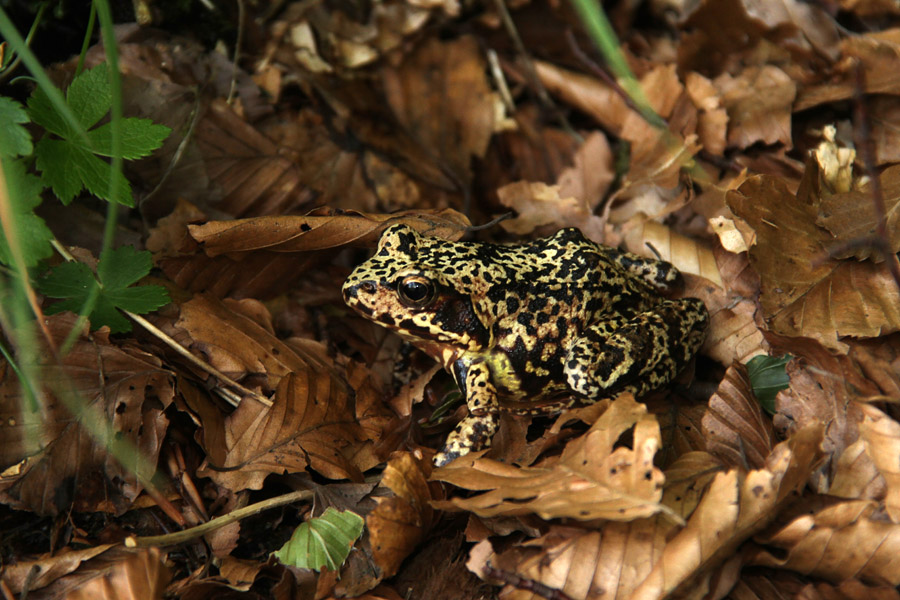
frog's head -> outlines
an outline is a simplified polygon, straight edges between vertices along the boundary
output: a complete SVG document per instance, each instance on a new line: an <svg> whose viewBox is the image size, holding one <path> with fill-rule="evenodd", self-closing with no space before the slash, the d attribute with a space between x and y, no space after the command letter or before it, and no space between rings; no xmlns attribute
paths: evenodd
<svg viewBox="0 0 900 600"><path fill-rule="evenodd" d="M393 225L385 231L379 241L375 255L352 272L343 286L343 296L346 304L365 317L395 331L410 340L452 345L457 348L483 348L488 335L486 328L476 315L471 296L461 289L456 275L459 269L459 262L467 259L465 245L422 236L408 225Z"/></svg>

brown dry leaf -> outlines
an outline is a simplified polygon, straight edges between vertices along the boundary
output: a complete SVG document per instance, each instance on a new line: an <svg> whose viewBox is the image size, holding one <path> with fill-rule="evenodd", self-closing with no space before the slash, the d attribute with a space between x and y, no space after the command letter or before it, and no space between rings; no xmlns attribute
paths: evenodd
<svg viewBox="0 0 900 600"><path fill-rule="evenodd" d="M700 276L721 287L722 282L712 250L696 240L679 234L668 227L654 221L646 221L628 230L625 236L626 250L649 257L657 257L672 263L681 273Z"/></svg>
<svg viewBox="0 0 900 600"><path fill-rule="evenodd" d="M728 128L727 143L730 148L746 148L757 142L768 144L780 143L789 149L793 144L791 130L791 111L796 92L796 83L784 71L772 65L766 65L762 67L750 67L744 70L735 78L726 72L713 80L721 96L721 103L728 112Z"/></svg>
<svg viewBox="0 0 900 600"><path fill-rule="evenodd" d="M298 162L281 153L278 146L235 113L233 108L223 100L214 100L203 117L197 122L193 139L205 165L207 177L221 190L221 199L214 203L217 209L236 217L248 215L273 214L295 211L312 202L315 196L302 179Z"/></svg>
<svg viewBox="0 0 900 600"><path fill-rule="evenodd" d="M842 193L830 194L823 193L816 222L834 235L832 244L838 245L874 235L878 220L871 185L865 185L858 189ZM900 164L886 168L879 176L886 219L885 225L891 249L895 252L900 251ZM836 254L835 258L847 258L851 256L860 260L873 259L877 262L884 260L880 252L869 246L857 246Z"/></svg>
<svg viewBox="0 0 900 600"><path fill-rule="evenodd" d="M746 254L732 254L717 247L714 251L718 268L724 287L719 288L704 284L702 280L687 278L684 295L701 298L709 310L711 318L710 330L703 347L704 354L726 366L736 362L746 363L752 357L766 352L768 347L755 319L757 304L755 300L759 287L758 277L751 267Z"/></svg>
<svg viewBox="0 0 900 600"><path fill-rule="evenodd" d="M788 569L838 583L850 579L857 579L876 584L896 586L900 583L900 525L888 521L878 514L878 505L871 501L859 500L839 503L819 509L809 515L807 511L773 533L761 537L757 540L765 546L776 547L777 551L761 550L748 556L749 563Z"/></svg>
<svg viewBox="0 0 900 600"><path fill-rule="evenodd" d="M52 598L63 597L75 600L130 597L135 598L161 598L171 577L169 570L165 565L163 552L157 548L134 550L110 543L75 551L66 548L54 555L5 566L1 580L13 593L20 593L27 587L29 597L39 597Z"/></svg>
<svg viewBox="0 0 900 600"><path fill-rule="evenodd" d="M738 545L764 527L777 516L781 504L804 485L820 454L818 447L822 437L822 426L817 424L799 431L789 439L775 447L767 459L766 468L745 473L735 470L717 475L683 529L670 538L646 579L629 595L622 595L633 600L665 597L683 585L708 572L710 568L730 557Z"/></svg>
<svg viewBox="0 0 900 600"><path fill-rule="evenodd" d="M484 156L493 133L499 100L488 84L486 76L486 65L476 38L467 36L451 41L441 41L435 37L429 38L397 68L386 68L383 72L383 82L388 104L398 122L427 158L452 174L454 179L466 188L472 177L471 160Z"/></svg>
<svg viewBox="0 0 900 600"><path fill-rule="evenodd" d="M859 426L860 438L865 442L867 453L885 481L887 494L884 500L884 508L894 524L900 523L900 467L896 458L900 455L900 424L872 405L862 405L861 409L864 417Z"/></svg>
<svg viewBox="0 0 900 600"><path fill-rule="evenodd" d="M226 221L214 221L201 225L188 225L189 229L195 240L203 244L205 251L210 257L225 253L248 252L263 249L278 252L299 252L329 249L352 244L359 245L374 245L383 230L394 224L401 223L411 226L424 235L435 236L455 240L461 237L470 223L464 215L452 209L445 209L438 211L409 211L393 214L366 214L353 211L348 214L320 216L315 214L301 217L296 216L264 217Z"/></svg>
<svg viewBox="0 0 900 600"><path fill-rule="evenodd" d="M472 550L469 569L482 577L486 563L496 568L562 591L573 600L610 600L627 598L629 592L643 581L662 552L666 542L666 535L674 526L662 516L625 523L607 522L598 531L553 525L547 534L498 554L484 553L483 557L476 556L476 548ZM505 586L500 595L504 600L534 600L532 592ZM487 540L482 548L490 548Z"/></svg>
<svg viewBox="0 0 900 600"><path fill-rule="evenodd" d="M866 378L878 386L882 394L893 402L900 402L900 334L893 335L880 338L876 341L862 341L852 344L849 355L858 366Z"/></svg>
<svg viewBox="0 0 900 600"><path fill-rule="evenodd" d="M715 476L726 468L719 459L706 451L690 451L678 457L665 471L666 481L662 503L671 508L683 519L687 520L702 499L704 493Z"/></svg>
<svg viewBox="0 0 900 600"><path fill-rule="evenodd" d="M804 86L799 92L794 107L794 111L802 111L820 104L845 100L852 98L858 86L857 71L858 66L862 68L865 85L863 91L867 94L885 94L896 95L900 94L900 33L896 28L887 30L845 37L840 43L840 53L843 58L828 71L828 77L823 84Z"/></svg>
<svg viewBox="0 0 900 600"><path fill-rule="evenodd" d="M51 353L45 348L38 352L45 358L41 379L45 385L38 410L29 409L31 401L23 397L18 379L4 360L0 388L0 413L4 434L0 450L0 464L11 466L0 475L0 496L6 504L42 515L53 515L71 510L123 513L143 489L141 481L153 475L169 422L163 412L174 396L172 375L157 358L134 347L119 347L111 343L106 329L87 334L86 325L60 366L49 364ZM77 319L70 312L47 317L48 326L57 345L61 344ZM110 436L105 440L94 439L92 431Z"/></svg>
<svg viewBox="0 0 900 600"><path fill-rule="evenodd" d="M569 442L559 458L534 467L518 467L483 458L462 458L447 466L434 471L432 478L469 490L491 490L479 495L435 503L438 508L470 511L482 517L523 515L534 513L545 519L566 517L581 520L599 519L628 520L670 511L659 503L662 492L663 476L661 471L653 466L653 458L660 444L659 428L655 418L647 414L645 405L635 402L631 395L621 395L583 436ZM633 426L633 449L614 446L619 437Z"/></svg>
<svg viewBox="0 0 900 600"><path fill-rule="evenodd" d="M266 407L251 399L244 399L235 411L228 417L203 420L201 443L207 454L207 462L196 471L199 477L209 477L224 487L235 490L260 489L266 476L273 473L298 473L309 468L331 479L363 480L361 471L377 464L379 460L371 458L360 463L354 460L366 442L361 429L355 419L346 393L339 383L307 371L286 375L275 391L272 408Z"/></svg>
<svg viewBox="0 0 900 600"><path fill-rule="evenodd" d="M758 469L764 467L766 458L770 453L775 444L775 434L770 419L765 415L753 394L746 368L743 364L735 363L728 369L715 394L710 398L708 408L703 418L703 432L708 441L707 450L729 467L738 467L746 469Z"/></svg>
<svg viewBox="0 0 900 600"><path fill-rule="evenodd" d="M182 313L177 325L192 341L187 347L204 354L209 362L223 372L239 379L252 375L265 392L275 389L272 408L268 408L246 397L234 412L226 417L205 397L185 394L186 401L202 425L202 444L208 453L209 465L201 472L229 489L258 489L267 474L303 471L307 466L330 478L361 478L360 472L378 463L371 440L381 437L390 420L389 412L375 400L378 396L366 370L348 368L344 376L319 342L293 340L290 345L277 339L272 332L271 324L254 320L248 313L261 319L268 318L266 311L238 313L206 298L197 298L181 306ZM230 303L233 309L262 309L257 302Z"/></svg>
<svg viewBox="0 0 900 600"><path fill-rule="evenodd" d="M780 391L776 397L775 429L781 434L789 435L796 430L815 424L824 424L826 428L822 448L826 459L813 476L812 485L818 492L827 492L836 471L835 461L858 439L858 424L863 418L861 404L852 400L864 399L878 390L864 378L846 356L835 356L814 340L803 338L781 338L768 333L767 337L773 347L773 354L790 354L796 357L788 365L786 370L790 378L789 389Z"/></svg>
<svg viewBox="0 0 900 600"><path fill-rule="evenodd" d="M501 228L517 235L526 235L541 227L550 226L573 226L577 223L588 238L600 232L602 238L602 219L593 215L591 210L583 200L575 197L562 197L560 187L539 182L518 181L505 186L497 190L500 203L504 206L514 209L517 214L515 218L501 222Z"/></svg>
<svg viewBox="0 0 900 600"><path fill-rule="evenodd" d="M815 66L818 61L817 53L826 56L832 61L838 58L837 45L840 38L838 28L833 19L823 8L796 0L783 0L776 2L749 0L719 0L714 2L685 3L691 9L681 25L687 31L678 47L678 67L685 71L714 72L735 71L736 63L753 58L749 51L754 47L762 46L761 40L768 41L793 54L785 57L785 61L810 62Z"/></svg>
<svg viewBox="0 0 900 600"><path fill-rule="evenodd" d="M372 550L372 559L380 571L380 575L386 578L394 575L402 563L425 537L434 525L436 516L430 502L436 498L437 488L429 486L427 478L430 474L431 466L427 459L415 458L411 453L395 453L389 461L382 475L381 484L393 492L393 496L375 496L376 508L366 516L366 525Z"/></svg>
<svg viewBox="0 0 900 600"><path fill-rule="evenodd" d="M882 500L886 493L885 481L867 452L867 443L862 439L858 439L846 448L840 454L837 459L831 484L828 490L828 494L837 497L851 499Z"/></svg>
<svg viewBox="0 0 900 600"><path fill-rule="evenodd" d="M503 221L501 225L506 231L522 235L528 234L541 227L551 225L555 228L578 226L589 239L603 240L603 219L592 213L605 196L615 176L613 168L613 157L608 141L602 133L597 132L588 136L573 157L573 166L562 170L554 186L532 181L518 181L501 187L497 191L500 203L515 210L518 214L515 218Z"/></svg>
<svg viewBox="0 0 900 600"><path fill-rule="evenodd" d="M826 259L831 235L815 225L817 208L801 201L777 177L757 176L749 179L736 191L729 191L727 197L729 207L756 231L757 243L750 249L750 259L761 280L760 302L770 328L774 331L788 335L813 337L832 349L846 351L847 347L837 339L841 336L873 337L900 330L900 294L885 265Z"/></svg>
<svg viewBox="0 0 900 600"><path fill-rule="evenodd" d="M722 105L718 92L712 82L701 74L694 72L689 72L685 77L685 90L697 110L697 133L699 141L705 151L716 156L724 155L728 126L728 113Z"/></svg>

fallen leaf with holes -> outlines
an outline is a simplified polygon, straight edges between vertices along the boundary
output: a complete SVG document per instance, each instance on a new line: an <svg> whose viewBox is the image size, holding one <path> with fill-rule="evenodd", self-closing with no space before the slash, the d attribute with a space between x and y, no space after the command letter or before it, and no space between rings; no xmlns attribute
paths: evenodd
<svg viewBox="0 0 900 600"><path fill-rule="evenodd" d="M689 581L701 577L709 577L711 567L731 557L738 545L763 528L776 517L782 503L803 487L820 455L818 447L822 437L822 424L815 424L798 432L788 440L776 446L767 458L765 468L748 472L734 470L716 475L683 529L668 538L667 543L647 576L632 593L631 598L652 598L665 597Z"/></svg>
<svg viewBox="0 0 900 600"><path fill-rule="evenodd" d="M645 406L637 403L628 395L620 396L584 435L569 442L558 459L529 467L518 467L483 458L472 459L462 458L447 466L434 471L431 478L470 490L491 490L481 494L466 498L457 497L435 504L442 509L467 510L484 517L536 514L545 519L566 517L585 521L600 518L626 520L670 511L660 504L663 475L653 464L653 458L659 446L659 429L654 417L647 414ZM635 427L633 449L613 446L619 438L630 427Z"/></svg>
<svg viewBox="0 0 900 600"><path fill-rule="evenodd" d="M205 252L211 256L226 253L247 252L264 249L276 252L305 252L329 249L350 245L374 245L383 230L394 224L403 223L425 235L455 240L461 237L470 223L464 215L452 209L446 209L439 211L408 211L404 213L373 215L360 213L319 215L270 217L209 222L202 225L188 225L193 238L203 244Z"/></svg>
<svg viewBox="0 0 900 600"><path fill-rule="evenodd" d="M73 508L80 511L119 513L127 509L144 487L142 483L154 473L169 421L163 411L172 401L174 394L172 375L157 358L134 347L117 347L103 330L88 334L85 328L59 366L38 365L45 388L38 391L42 399L40 411L22 410L32 402L26 399L12 370L4 363L0 388L0 418L3 424L4 442L0 447L0 464L16 467L6 470L0 480L0 494L4 503L43 515L54 515ZM61 344L77 320L70 312L47 317L48 327L57 345ZM44 347L40 353L47 362L52 353Z"/></svg>

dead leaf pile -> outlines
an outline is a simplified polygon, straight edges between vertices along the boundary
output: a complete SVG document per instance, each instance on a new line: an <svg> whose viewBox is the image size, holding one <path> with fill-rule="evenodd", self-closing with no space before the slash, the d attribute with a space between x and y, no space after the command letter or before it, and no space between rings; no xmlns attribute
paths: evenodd
<svg viewBox="0 0 900 600"><path fill-rule="evenodd" d="M126 112L168 124L175 132L159 152L128 170L140 203L125 226L155 257L154 283L166 285L174 301L127 335L80 328L71 313L46 317L36 352L14 348L41 384L24 388L12 363L0 362L0 551L3 597L115 597L136 587L135 597L526 599L900 599L900 188L900 9L885 0L604 3L635 81L611 78L570 6L530 2L483 4L392 0L364 8L305 2L276 3L276 12L248 2L237 69L220 54L165 29L118 29ZM353 314L341 301L341 282L395 222L434 237L508 243L576 226L593 240L670 261L685 274L684 295L702 298L711 312L710 332L696 364L672 388L638 400L626 395L544 417L503 417L492 447L433 470L430 457L465 409L455 403L444 420L431 418L456 391L451 379L384 329ZM338 571L286 568L271 557L298 525L332 507L363 515L366 530ZM788 356L788 383L774 398L774 414L762 409L746 364L758 355ZM309 498L175 541L165 537L292 491ZM99 248L99 232L47 211L47 219L60 241L86 257ZM106 59L99 45L87 52L88 67ZM72 62L55 67L60 80L71 77ZM477 228L507 214L497 227ZM4 330L4 349L16 338Z"/></svg>

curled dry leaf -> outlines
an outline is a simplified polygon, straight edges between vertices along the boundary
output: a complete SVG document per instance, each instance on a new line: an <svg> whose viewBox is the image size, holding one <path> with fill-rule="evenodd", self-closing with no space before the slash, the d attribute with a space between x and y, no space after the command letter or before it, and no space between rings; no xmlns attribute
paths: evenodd
<svg viewBox="0 0 900 600"><path fill-rule="evenodd" d="M423 234L455 240L460 238L471 222L463 215L451 208L437 211L408 211L392 214L368 214L351 211L341 214L320 215L321 210L306 216L260 217L256 218L209 222L202 225L189 225L189 230L196 241L203 243L205 252L211 256L227 253L247 252L264 249L276 252L306 252L340 247L348 245L374 245L383 230L393 224L403 223Z"/></svg>
<svg viewBox="0 0 900 600"><path fill-rule="evenodd" d="M669 539L653 568L640 585L627 597L636 600L666 597L681 586L707 573L710 568L729 557L740 543L763 528L776 517L781 504L804 485L820 455L818 447L822 437L822 425L814 424L798 432L789 439L775 447L767 459L765 468L745 473L739 470L717 474L684 528Z"/></svg>
<svg viewBox="0 0 900 600"><path fill-rule="evenodd" d="M220 485L230 489L260 489L266 476L273 473L301 473L308 467L329 478L362 480L361 470L374 466L378 461L372 457L359 464L360 446L366 444L362 430L356 422L346 392L339 383L306 370L283 377L275 392L272 407L266 407L251 399L245 399L233 413L224 418L207 419L202 423L201 444L207 452L207 463L197 471L198 476L210 477Z"/></svg>
<svg viewBox="0 0 900 600"><path fill-rule="evenodd" d="M900 585L900 525L890 522L878 514L877 503L870 501L858 500L840 503L820 509L812 514L803 514L775 532L759 538L758 542L769 547L776 547L778 551L760 550L749 557L749 563L788 569L839 583L848 579L858 579L870 583L894 586Z"/></svg>
<svg viewBox="0 0 900 600"><path fill-rule="evenodd" d="M374 564L380 569L380 575L386 578L394 575L402 563L425 537L433 526L436 516L430 502L436 499L437 485L429 486L427 478L431 470L430 462L407 453L395 453L388 462L382 476L381 484L393 492L393 496L375 498L376 508L365 517Z"/></svg>
<svg viewBox="0 0 900 600"><path fill-rule="evenodd" d="M844 261L827 258L831 235L814 224L818 213L815 206L802 201L792 194L780 179L768 175L749 178L737 191L728 192L727 199L729 207L755 230L758 242L750 249L750 258L761 279L760 302L770 329L786 335L813 337L832 349L846 351L848 347L837 340L841 336L873 337L900 330L900 293L886 267L868 262Z"/></svg>
<svg viewBox="0 0 900 600"><path fill-rule="evenodd" d="M559 458L533 467L518 467L483 458L458 460L434 472L432 478L466 489L491 491L468 498L456 498L435 504L439 508L471 511L482 517L523 515L534 513L545 519L567 517L579 520L607 519L616 520L629 520L662 512L671 514L670 510L660 504L663 479L661 471L653 466L653 458L660 444L659 428L655 418L647 414L645 406L636 402L628 394L619 397L584 435L569 442ZM633 449L613 446L621 435L634 426Z"/></svg>
<svg viewBox="0 0 900 600"><path fill-rule="evenodd" d="M892 521L896 524L900 523L900 467L896 458L900 455L900 424L872 405L861 406L864 417L859 426L860 437L866 443L866 451L869 456L885 481L887 494L884 500L885 510Z"/></svg>
<svg viewBox="0 0 900 600"><path fill-rule="evenodd" d="M723 284L712 250L695 240L679 234L668 227L654 221L646 221L639 226L629 229L625 237L627 250L650 258L657 254L661 259L672 263L681 273L701 276L721 288Z"/></svg>
<svg viewBox="0 0 900 600"><path fill-rule="evenodd" d="M644 580L665 547L666 536L674 526L669 519L659 516L624 523L614 522L605 523L599 530L590 530L573 527L552 526L546 535L498 554L487 553L481 560L475 556L467 566L481 577L484 572L484 565L488 563L493 567L563 592L573 600L623 599ZM530 600L534 598L531 592L507 586L501 593L503 600Z"/></svg>
<svg viewBox="0 0 900 600"><path fill-rule="evenodd" d="M681 455L666 469L665 474L666 482L662 502L674 510L681 518L686 520L694 510L701 500L709 484L716 474L725 470L725 465L716 457L706 451L692 451Z"/></svg>
<svg viewBox="0 0 900 600"><path fill-rule="evenodd" d="M27 591L29 596L52 598L62 597L80 600L127 597L138 598L161 598L171 577L169 570L164 563L164 554L157 548L130 550L118 545L104 544L81 550L64 549L52 555L48 555L32 561L22 561L4 568L2 581L14 594Z"/></svg>
<svg viewBox="0 0 900 600"><path fill-rule="evenodd" d="M769 418L765 416L753 393L746 369L743 365L735 362L727 371L715 394L710 398L707 410L702 423L705 436L708 441L707 450L729 467L738 467L748 469L762 468L775 443L775 434Z"/></svg>
<svg viewBox="0 0 900 600"><path fill-rule="evenodd" d="M42 515L53 515L70 510L119 513L124 511L143 489L140 481L153 475L169 422L163 411L174 398L172 375L157 358L133 347L119 347L111 343L105 329L90 334L84 329L60 365L50 363L51 352L44 347L38 352L47 362L39 366L45 389L41 391L41 410L33 413L28 409L32 401L24 397L17 377L4 360L0 385L0 412L4 435L0 450L0 464L17 466L5 471L0 479L0 496L6 504ZM70 312L47 317L48 327L57 345L61 344L77 320ZM96 439L97 432L109 435L107 439ZM119 432L114 439L109 431Z"/></svg>

